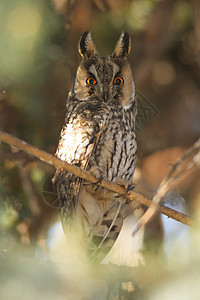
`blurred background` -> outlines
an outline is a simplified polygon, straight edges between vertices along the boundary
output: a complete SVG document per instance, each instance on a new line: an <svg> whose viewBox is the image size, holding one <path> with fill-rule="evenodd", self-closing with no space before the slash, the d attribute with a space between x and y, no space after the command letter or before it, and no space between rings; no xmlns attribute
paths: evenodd
<svg viewBox="0 0 200 300"><path fill-rule="evenodd" d="M53 154L57 146L60 132L64 119L66 97L72 85L77 67L80 61L77 46L81 34L87 30L91 30L94 41L100 54L105 55L111 54L122 30L128 31L132 40L132 50L128 58L131 65L135 81L138 106L137 128L138 154L137 168L134 179L140 191L151 198L163 177L169 172L171 164L190 146L199 138L200 128L200 2L196 0L59 0L46 1L37 0L0 1L0 129L23 139L28 142ZM59 212L56 206L42 197L43 186L46 178L53 174L54 169L17 149L1 143L0 150L0 251L16 251L18 246L26 250L26 255L34 257L35 247L48 252L46 239L48 230L59 218ZM177 189L186 202L186 209L189 214L198 215L200 199L200 171L195 171L181 182ZM148 228L146 235L153 245L164 238L159 216Z"/></svg>

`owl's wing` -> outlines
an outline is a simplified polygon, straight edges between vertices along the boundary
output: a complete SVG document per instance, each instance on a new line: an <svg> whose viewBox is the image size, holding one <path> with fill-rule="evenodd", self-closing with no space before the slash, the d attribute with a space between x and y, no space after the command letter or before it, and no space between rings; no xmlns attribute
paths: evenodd
<svg viewBox="0 0 200 300"><path fill-rule="evenodd" d="M57 170L56 178L56 182L58 191L59 198L59 202L61 217L62 224L64 229L69 225L70 225L74 218L76 213L76 210L78 202L79 194L82 183L83 180L81 178L77 177L73 174L66 171L66 170L60 169L62 170ZM86 169L88 164L89 158L92 153L93 147L94 149L95 142L90 143L89 139L88 141L85 141L84 146L80 154L80 159L76 158L76 160L71 162L71 163L84 169ZM59 152L56 154L59 155Z"/></svg>
<svg viewBox="0 0 200 300"><path fill-rule="evenodd" d="M86 169L88 164L89 159L97 142L103 126L107 117L105 104L97 102L93 101L73 101L69 101L68 110L63 128L61 132L61 135L58 147L55 155L62 160L69 163L74 164L82 168ZM56 171L56 175L55 175L61 211L61 218L64 228L72 221L76 212L77 203L82 181L83 180L66 171L61 169Z"/></svg>

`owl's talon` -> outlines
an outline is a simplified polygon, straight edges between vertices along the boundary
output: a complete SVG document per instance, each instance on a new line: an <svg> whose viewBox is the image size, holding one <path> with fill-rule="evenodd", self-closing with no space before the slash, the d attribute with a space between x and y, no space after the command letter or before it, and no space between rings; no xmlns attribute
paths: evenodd
<svg viewBox="0 0 200 300"><path fill-rule="evenodd" d="M100 186L96 186L94 190L95 193L98 189L99 187Z"/></svg>
<svg viewBox="0 0 200 300"><path fill-rule="evenodd" d="M99 183L101 184L103 179L100 168L96 166L97 167L93 167L89 169L89 172L94 176L97 178L97 182L93 183L95 184L99 184Z"/></svg>
<svg viewBox="0 0 200 300"><path fill-rule="evenodd" d="M103 178L101 176L96 183L94 183L96 186L97 187L93 190L96 192L97 191L99 187L98 184L100 183L101 185Z"/></svg>
<svg viewBox="0 0 200 300"><path fill-rule="evenodd" d="M125 195L127 194L122 195L120 194L116 196L115 195L115 199L116 199L120 202L124 204L129 204L129 200Z"/></svg>
<svg viewBox="0 0 200 300"><path fill-rule="evenodd" d="M122 195L118 194L120 195L115 196L115 198L124 198L126 199L125 204L129 204L129 199L125 196L127 195L129 191L133 190L135 188L135 184L128 182L130 181L125 180L121 179L123 180L118 180L114 182L121 186L125 188L126 190L126 192Z"/></svg>
<svg viewBox="0 0 200 300"><path fill-rule="evenodd" d="M103 177L99 178L97 182L94 184L99 184L100 183L101 185L103 178L101 178Z"/></svg>
<svg viewBox="0 0 200 300"><path fill-rule="evenodd" d="M91 183L83 183L83 186L87 186L91 185Z"/></svg>
<svg viewBox="0 0 200 300"><path fill-rule="evenodd" d="M127 188L125 193L124 196L126 196L128 192L133 190L135 188L135 184L130 183Z"/></svg>
<svg viewBox="0 0 200 300"><path fill-rule="evenodd" d="M96 177L97 181L95 181L97 182L90 184L94 187L92 188L95 193L99 188L101 186L97 185L100 183L101 184L103 179L102 172L102 170L97 166L93 166L95 167L92 167L88 170L92 175Z"/></svg>
<svg viewBox="0 0 200 300"><path fill-rule="evenodd" d="M132 184L132 183L128 185L128 188L127 188L125 193L124 196L126 199L126 204L130 204L128 203L130 202L128 197L125 196L127 195L129 191L131 191L135 188L135 184Z"/></svg>

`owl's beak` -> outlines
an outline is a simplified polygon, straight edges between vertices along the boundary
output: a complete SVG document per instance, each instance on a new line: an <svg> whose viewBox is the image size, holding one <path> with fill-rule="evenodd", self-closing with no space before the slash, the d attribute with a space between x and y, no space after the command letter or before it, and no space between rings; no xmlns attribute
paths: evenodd
<svg viewBox="0 0 200 300"><path fill-rule="evenodd" d="M103 98L105 102L108 101L108 89L104 89L103 94Z"/></svg>

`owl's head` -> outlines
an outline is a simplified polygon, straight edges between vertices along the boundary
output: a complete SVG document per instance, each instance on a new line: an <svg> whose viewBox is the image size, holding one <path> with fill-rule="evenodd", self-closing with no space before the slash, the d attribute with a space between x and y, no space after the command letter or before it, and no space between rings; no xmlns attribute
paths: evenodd
<svg viewBox="0 0 200 300"><path fill-rule="evenodd" d="M125 110L129 108L134 100L135 90L131 69L129 64L126 58L130 51L131 45L129 34L125 32L122 33L116 44L115 49L112 55L105 57L100 56L96 50L96 48L92 40L90 32L85 32L82 36L79 43L79 52L82 57L82 61L78 68L72 92L73 92L78 99L83 100L94 98L117 106L122 105Z"/></svg>

